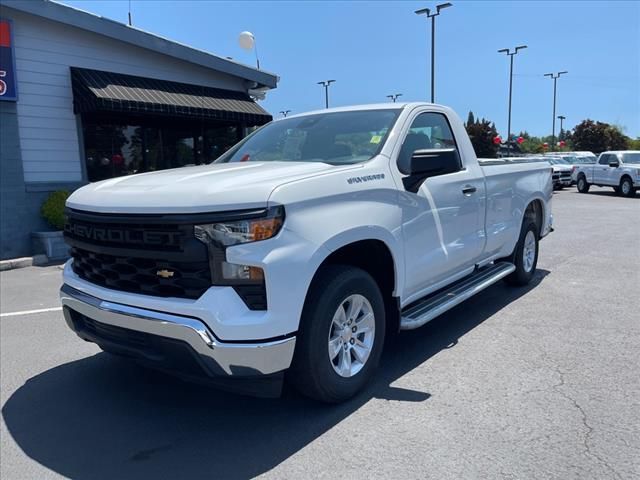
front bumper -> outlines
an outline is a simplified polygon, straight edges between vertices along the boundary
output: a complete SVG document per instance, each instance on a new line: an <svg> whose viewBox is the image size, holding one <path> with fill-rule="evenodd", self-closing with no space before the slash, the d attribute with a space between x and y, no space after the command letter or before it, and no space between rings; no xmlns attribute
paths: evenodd
<svg viewBox="0 0 640 480"><path fill-rule="evenodd" d="M186 367L186 359L192 359L192 366L208 377L256 377L276 374L288 368L292 361L296 340L294 336L274 340L251 343L223 342L217 339L202 321L196 318L139 308L103 300L85 293L66 284L61 288L60 295L66 322L77 335L84 339L98 344L106 350L142 360L161 369L184 374L188 376L198 376L190 367Z"/></svg>

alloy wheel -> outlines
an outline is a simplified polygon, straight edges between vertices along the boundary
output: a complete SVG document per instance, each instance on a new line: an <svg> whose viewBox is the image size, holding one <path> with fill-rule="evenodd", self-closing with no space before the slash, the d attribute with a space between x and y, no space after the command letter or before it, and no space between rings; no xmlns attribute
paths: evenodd
<svg viewBox="0 0 640 480"><path fill-rule="evenodd" d="M375 337L375 318L371 304L365 297L359 294L352 294L340 303L333 317L328 338L328 352L330 361L335 372L342 377L349 378L357 374L365 365L371 353Z"/></svg>

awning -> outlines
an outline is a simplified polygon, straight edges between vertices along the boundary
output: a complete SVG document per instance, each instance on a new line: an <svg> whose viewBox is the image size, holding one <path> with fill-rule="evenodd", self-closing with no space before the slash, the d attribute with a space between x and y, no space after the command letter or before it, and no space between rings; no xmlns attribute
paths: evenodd
<svg viewBox="0 0 640 480"><path fill-rule="evenodd" d="M94 112L121 112L130 114L153 115L165 115L241 122L251 126L265 124L272 120L272 116L249 97L247 93L209 87L87 69L71 67L71 73L74 101L74 109L75 113Z"/></svg>

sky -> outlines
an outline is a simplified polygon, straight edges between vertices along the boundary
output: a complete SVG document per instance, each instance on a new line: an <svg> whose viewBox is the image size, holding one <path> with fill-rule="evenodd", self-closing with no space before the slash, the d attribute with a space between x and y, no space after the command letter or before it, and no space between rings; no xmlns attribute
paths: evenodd
<svg viewBox="0 0 640 480"><path fill-rule="evenodd" d="M558 81L556 115L565 115L565 130L588 118L618 125L631 137L640 137L640 1L468 1L452 0L453 7L443 10L436 20L436 102L453 107L464 120L469 111L495 122L498 132L506 137L508 108L509 58L496 50L528 44L514 59L512 132L526 131L535 136L551 135L553 112L553 81L542 74L568 70ZM281 77L277 89L269 92L261 105L277 118L282 109L298 113L324 107L324 91L317 81L336 79L330 90L330 106L385 102L389 94L402 93L401 101L427 101L430 94L430 22L413 12L422 7L434 8L436 2L388 1L313 2L259 1L175 1L131 0L133 26L247 64L255 65L255 53L239 48L238 33L247 30L255 34L261 68ZM126 24L128 0L64 0L67 4Z"/></svg>

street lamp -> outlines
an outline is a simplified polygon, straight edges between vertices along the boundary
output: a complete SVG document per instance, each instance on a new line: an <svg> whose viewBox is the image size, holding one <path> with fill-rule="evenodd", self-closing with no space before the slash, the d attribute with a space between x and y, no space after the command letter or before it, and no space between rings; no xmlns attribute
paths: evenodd
<svg viewBox="0 0 640 480"><path fill-rule="evenodd" d="M402 96L402 93L397 93L395 94L387 95L386 97L392 100L393 103L395 103L398 97Z"/></svg>
<svg viewBox="0 0 640 480"><path fill-rule="evenodd" d="M324 87L325 91L325 108L329 108L329 97L328 90L330 85L336 81L337 80L325 80L327 81L323 81L317 82L318 85L322 85Z"/></svg>
<svg viewBox="0 0 640 480"><path fill-rule="evenodd" d="M439 15L441 10L453 6L448 2L436 6L436 11L432 13L431 9L427 8L421 9L414 12L418 15L426 15L427 18L431 18L432 22L431 37L431 103L435 103L435 88L434 84L435 82L434 78L435 62L435 17Z"/></svg>
<svg viewBox="0 0 640 480"><path fill-rule="evenodd" d="M568 71L562 71L555 73L548 73L544 74L545 77L549 77L554 80L553 99L553 113L552 134L552 138L551 147L553 150L555 143L555 130L556 108L556 101L557 83L557 79L562 75L568 73Z"/></svg>
<svg viewBox="0 0 640 480"><path fill-rule="evenodd" d="M563 137L563 122L566 118L565 116L561 115L557 116L557 117L560 121L560 128L559 137L559 141L563 140L564 139L560 137Z"/></svg>
<svg viewBox="0 0 640 480"><path fill-rule="evenodd" d="M282 117L287 117L287 115L292 111L290 110L285 110L278 112L280 113L284 116Z"/></svg>
<svg viewBox="0 0 640 480"><path fill-rule="evenodd" d="M511 150L511 121L512 99L512 89L513 67L513 58L519 51L528 47L525 45L515 47L514 51L512 52L507 48L498 50L498 53L506 53L510 58L510 72L509 91L508 114L508 127L507 144L507 148L508 156L510 156Z"/></svg>
<svg viewBox="0 0 640 480"><path fill-rule="evenodd" d="M253 49L255 53L256 59L257 69L260 70L260 65L255 37L251 32L247 31L242 31L239 36L239 43L241 47L246 50L250 50Z"/></svg>

